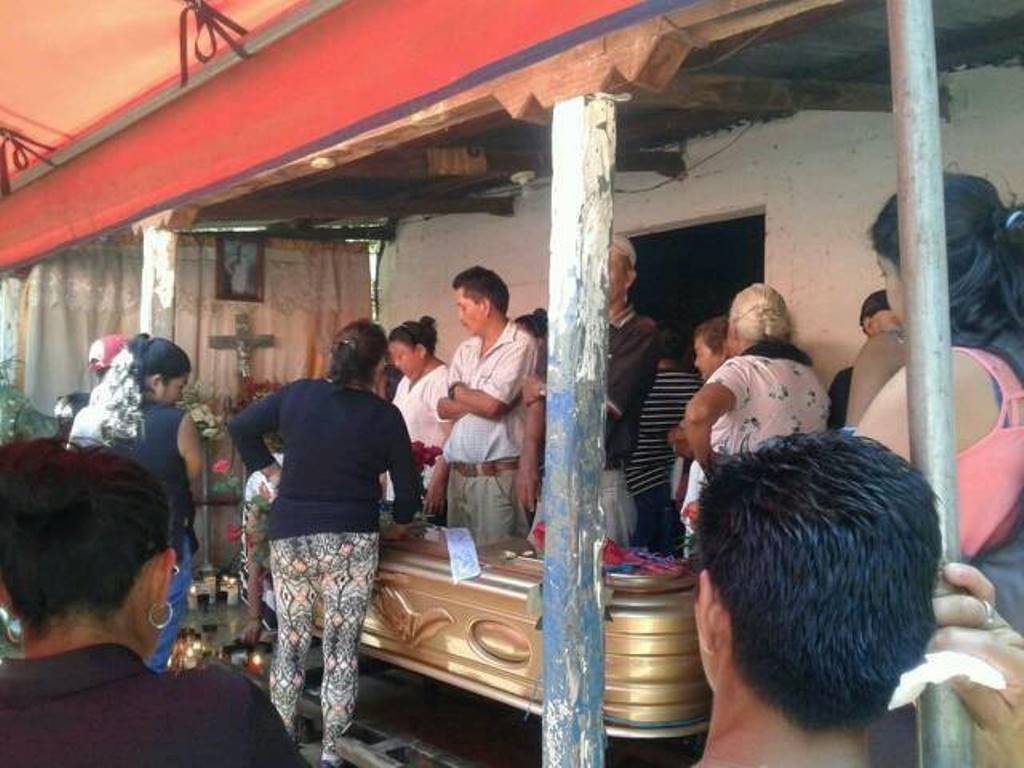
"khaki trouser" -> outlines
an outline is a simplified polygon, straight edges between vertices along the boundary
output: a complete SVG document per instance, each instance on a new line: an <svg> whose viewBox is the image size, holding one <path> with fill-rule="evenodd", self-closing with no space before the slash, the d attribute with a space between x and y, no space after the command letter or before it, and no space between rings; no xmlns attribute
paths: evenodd
<svg viewBox="0 0 1024 768"><path fill-rule="evenodd" d="M624 471L620 469L607 469L602 472L599 502L600 507L604 514L607 538L624 547L629 546L637 523L637 512L633 498L628 489Z"/></svg>
<svg viewBox="0 0 1024 768"><path fill-rule="evenodd" d="M602 471L599 493L599 507L604 516L607 538L624 547L629 546L637 523L637 512L633 497L629 492L624 473L621 469L607 469ZM533 523L533 528L544 522L543 504L539 504Z"/></svg>
<svg viewBox="0 0 1024 768"><path fill-rule="evenodd" d="M466 477L454 469L449 474L448 495L448 527L468 527L477 546L512 537L525 537L528 531L526 514L516 498L515 487L516 470L501 471L495 476Z"/></svg>

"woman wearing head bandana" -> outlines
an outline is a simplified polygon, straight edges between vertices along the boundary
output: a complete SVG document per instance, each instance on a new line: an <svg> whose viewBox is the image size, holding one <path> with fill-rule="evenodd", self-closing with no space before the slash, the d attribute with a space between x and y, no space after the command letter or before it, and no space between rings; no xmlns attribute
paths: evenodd
<svg viewBox="0 0 1024 768"><path fill-rule="evenodd" d="M172 514L172 545L176 551L178 570L167 596L173 612L162 632L156 652L146 665L158 672L165 671L187 601L187 594L191 581L191 558L198 545L193 529L194 509L191 485L201 474L203 462L201 443L195 424L186 412L176 406L192 369L187 353L171 341L139 334L116 355L91 398L88 435L79 429L78 418L70 441L81 444L104 445L135 460L160 480L170 502Z"/></svg>

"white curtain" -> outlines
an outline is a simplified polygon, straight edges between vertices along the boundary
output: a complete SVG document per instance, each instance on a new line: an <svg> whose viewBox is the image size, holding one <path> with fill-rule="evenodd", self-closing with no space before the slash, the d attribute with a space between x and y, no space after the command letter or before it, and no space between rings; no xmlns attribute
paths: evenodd
<svg viewBox="0 0 1024 768"><path fill-rule="evenodd" d="M368 251L365 244L270 240L265 243L264 302L258 303L215 301L215 239L181 235L178 240L175 292L175 340L189 355L193 364L193 378L220 397L236 395L237 363L234 351L210 349L209 336L235 334L235 314L248 313L253 334L273 334L275 346L252 353L253 376L258 380L286 381L322 374L333 334L349 321L370 315L370 276ZM68 250L34 266L21 292L19 356L24 362L23 387L38 409L50 413L57 397L75 391L88 391L92 385L86 358L90 342L104 334L118 333L132 335L138 332L142 261L141 239L119 234L80 248Z"/></svg>
<svg viewBox="0 0 1024 768"><path fill-rule="evenodd" d="M142 259L140 241L130 236L115 235L82 247L67 250L33 267L23 288L20 323L19 357L24 361L23 382L25 391L39 410L50 414L58 397L74 391L88 391L92 386L86 358L91 341L103 335L117 333L134 334L138 331Z"/></svg>
<svg viewBox="0 0 1024 768"><path fill-rule="evenodd" d="M248 314L253 335L274 335L274 346L252 352L252 371L254 379L287 382L301 377L322 375L333 334L349 321L370 315L370 277L368 251L365 244L272 240L265 242L263 303L215 301L215 268L216 248L214 239L183 236L178 241L176 275L175 341L191 356L194 379L220 396L234 396L237 386L237 359L234 351L211 349L210 336L235 334L235 315Z"/></svg>

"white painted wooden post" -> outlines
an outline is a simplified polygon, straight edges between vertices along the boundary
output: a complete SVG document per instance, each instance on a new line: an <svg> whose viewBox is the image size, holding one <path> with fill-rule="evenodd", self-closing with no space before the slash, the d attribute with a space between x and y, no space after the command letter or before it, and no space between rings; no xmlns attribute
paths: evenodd
<svg viewBox="0 0 1024 768"><path fill-rule="evenodd" d="M20 312L21 294L25 281L13 275L0 279L0 365L5 364L15 359L18 355L18 339L20 324ZM16 365L12 362L6 373L13 379L17 369Z"/></svg>
<svg viewBox="0 0 1024 768"><path fill-rule="evenodd" d="M142 286L140 298L140 316L139 331L150 335L173 339L174 335L175 269L177 242L177 234L169 230L146 225L143 229L143 257Z"/></svg>
<svg viewBox="0 0 1024 768"><path fill-rule="evenodd" d="M606 529L598 504L601 475L604 464L604 430L608 341L607 264L612 225L612 185L616 139L614 102L609 96L584 96L555 105L551 140L553 164L549 291L549 358L547 388L547 438L543 505L546 525L546 541L543 604L544 691L543 762L548 768L600 768L604 763L605 739L603 717L604 667L604 631L600 597L602 580L601 547Z"/></svg>

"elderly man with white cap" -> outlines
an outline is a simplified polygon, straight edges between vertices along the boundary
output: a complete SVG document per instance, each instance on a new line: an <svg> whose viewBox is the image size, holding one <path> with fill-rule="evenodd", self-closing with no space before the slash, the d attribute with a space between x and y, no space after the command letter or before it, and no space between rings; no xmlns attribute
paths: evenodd
<svg viewBox="0 0 1024 768"><path fill-rule="evenodd" d="M637 524L637 510L628 488L624 470L636 444L641 406L656 374L659 353L657 324L650 318L638 315L629 300L629 291L636 279L636 252L631 242L624 236L614 235L609 251L608 313L610 325L607 382L605 445L606 462L601 485L601 506L604 512L608 537L624 546L629 544Z"/></svg>
<svg viewBox="0 0 1024 768"><path fill-rule="evenodd" d="M641 407L656 374L659 353L657 324L651 319L637 314L629 301L629 291L636 278L636 251L627 238L616 234L610 243L608 269L609 355L607 373L605 441L605 464L600 487L600 506L604 514L607 537L622 546L629 546L637 524L637 509L627 484L624 470L636 445ZM543 452L545 431L543 399L546 395L546 385L538 376L530 376L524 385L523 398L528 410L526 432L517 480L517 494L524 507L533 510L536 505L539 483L535 469ZM534 525L543 521L543 511L538 509Z"/></svg>

